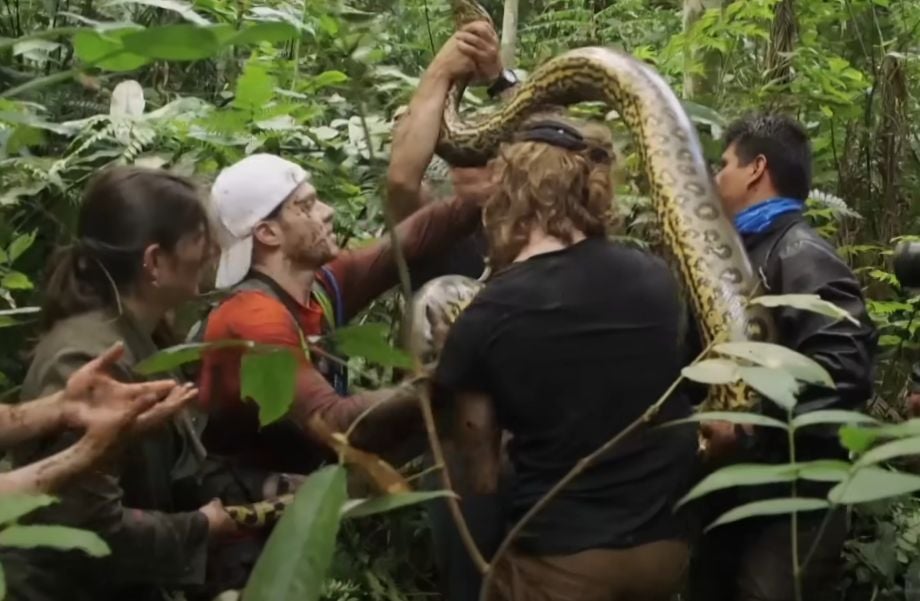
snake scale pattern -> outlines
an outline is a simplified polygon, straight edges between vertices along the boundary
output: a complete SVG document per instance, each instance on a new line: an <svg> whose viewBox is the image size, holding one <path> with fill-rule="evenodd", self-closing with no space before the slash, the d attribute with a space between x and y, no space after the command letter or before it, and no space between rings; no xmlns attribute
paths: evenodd
<svg viewBox="0 0 920 601"><path fill-rule="evenodd" d="M436 153L452 166L484 165L528 116L546 106L565 106L584 101L599 101L616 110L636 140L650 186L654 206L670 260L691 302L704 347L716 341L773 340L774 327L768 310L745 302L754 294L757 282L737 233L722 208L712 183L695 129L674 93L652 68L625 54L599 46L571 50L541 65L496 111L472 120L463 120L458 112L465 85L458 81L451 88ZM430 280L414 298L413 331L408 333L408 345L426 365L435 361L451 324L485 284L456 274ZM294 496L288 495L273 500L226 508L241 526L256 527L276 521ZM748 388L740 384L712 386L704 408L708 410L737 410L751 407L752 398ZM475 0L451 0L456 28L476 20L493 20Z"/></svg>

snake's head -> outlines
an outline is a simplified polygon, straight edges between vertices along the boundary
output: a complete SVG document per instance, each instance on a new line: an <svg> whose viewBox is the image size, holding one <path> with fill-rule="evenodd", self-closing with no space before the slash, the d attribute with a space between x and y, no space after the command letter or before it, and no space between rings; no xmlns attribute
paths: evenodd
<svg viewBox="0 0 920 601"><path fill-rule="evenodd" d="M486 9L475 0L452 0L451 4L456 29L459 29L468 24L477 21L484 20L494 27L494 22Z"/></svg>

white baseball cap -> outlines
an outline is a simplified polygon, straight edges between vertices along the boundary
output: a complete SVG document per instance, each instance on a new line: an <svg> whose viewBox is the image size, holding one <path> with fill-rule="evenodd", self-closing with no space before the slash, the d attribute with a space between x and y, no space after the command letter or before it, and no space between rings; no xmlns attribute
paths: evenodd
<svg viewBox="0 0 920 601"><path fill-rule="evenodd" d="M310 180L310 174L294 163L271 154L254 154L220 171L211 189L211 210L221 248L221 253L215 284L217 288L228 288L242 281L250 269L253 250L253 227L270 214L301 184Z"/></svg>

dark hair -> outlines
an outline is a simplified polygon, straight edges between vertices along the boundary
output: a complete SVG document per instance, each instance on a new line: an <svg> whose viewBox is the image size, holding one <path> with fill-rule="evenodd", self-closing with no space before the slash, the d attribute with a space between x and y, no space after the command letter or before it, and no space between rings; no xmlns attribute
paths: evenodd
<svg viewBox="0 0 920 601"><path fill-rule="evenodd" d="M729 126L724 137L725 149L734 144L737 156L742 165L748 164L759 155L764 155L771 178L780 195L804 201L808 197L811 186L812 154L809 139L803 127L795 120L787 116L776 114L751 114L738 119Z"/></svg>
<svg viewBox="0 0 920 601"><path fill-rule="evenodd" d="M77 239L72 245L59 250L52 259L46 280L43 309L44 326L49 327L59 320L83 312L116 304L116 291L121 294L135 283L141 271L144 250L151 244L158 244L170 252L184 235L199 231L203 223L207 228L207 216L197 187L188 179L161 170L120 166L106 169L92 179L85 190L78 218Z"/></svg>

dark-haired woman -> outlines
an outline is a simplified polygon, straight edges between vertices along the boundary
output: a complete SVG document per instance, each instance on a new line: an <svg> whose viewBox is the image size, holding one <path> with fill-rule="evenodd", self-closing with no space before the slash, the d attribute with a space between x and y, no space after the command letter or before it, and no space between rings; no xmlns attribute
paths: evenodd
<svg viewBox="0 0 920 601"><path fill-rule="evenodd" d="M504 145L494 165L496 192L483 207L483 218L494 275L452 327L438 364L435 381L454 400L458 415L455 438L466 466L460 480L481 494L497 489L501 430L511 434L508 452L513 468L507 523L519 521L576 464L642 415L680 374L682 354L679 344L680 300L676 281L663 260L606 239L612 195L612 144L607 127L555 117L530 122L512 143ZM495 588L489 598L513 601L665 601L678 590L689 559L683 526L673 511L693 466L696 444L693 427L640 432L597 461L554 497L525 527L508 554L495 565ZM663 408L662 420L683 417L691 412L687 400L676 397Z"/></svg>
<svg viewBox="0 0 920 601"><path fill-rule="evenodd" d="M198 189L187 180L158 170L122 167L102 171L87 187L80 211L76 243L56 256L49 268L43 311L46 330L38 344L22 390L23 399L52 394L64 388L69 376L120 339L125 343L124 355L113 368L113 375L124 382L138 379L130 367L158 350L154 338L167 313L197 294L198 275L209 254L208 223ZM236 528L218 500L203 499L197 478L203 455L190 414L185 410L167 424L128 442L113 461L74 480L59 492L60 502L29 516L31 522L62 525L95 531L108 543L112 554L99 560L81 553L41 549L4 549L1 558L11 599L54 600L163 599L162 592L200 585L204 582L208 542L231 534ZM31 463L73 443L76 433L51 436L15 449L14 458L18 465Z"/></svg>

